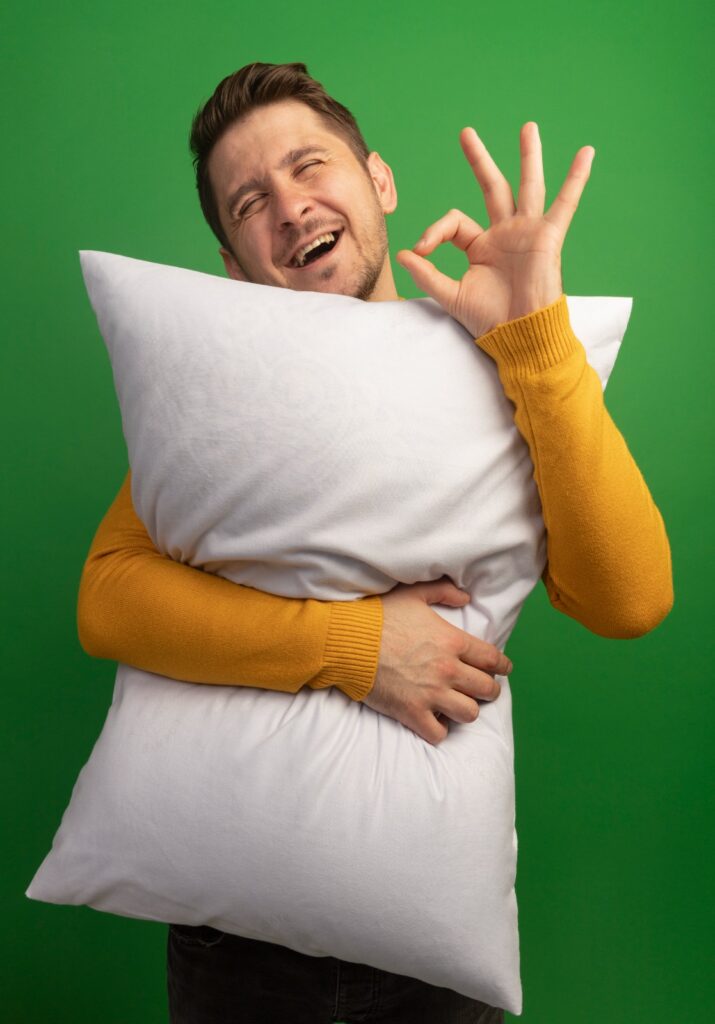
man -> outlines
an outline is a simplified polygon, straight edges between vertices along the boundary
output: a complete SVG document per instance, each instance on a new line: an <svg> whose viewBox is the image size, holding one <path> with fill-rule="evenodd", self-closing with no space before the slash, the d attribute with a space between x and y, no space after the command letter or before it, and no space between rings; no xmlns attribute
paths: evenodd
<svg viewBox="0 0 715 1024"><path fill-rule="evenodd" d="M593 150L579 149L559 194L547 213L537 125L530 121L521 131L522 175L517 201L474 129L464 129L459 140L485 196L491 226L487 230L454 209L428 228L414 251L402 250L397 256L419 285L470 331L493 359L533 459L546 527L548 564L544 576L551 603L602 636L639 636L661 622L672 602L669 548L663 523L629 451L603 405L600 386L569 326L559 267L562 243L589 174ZM289 690L338 685L348 696L402 722L432 744L442 742L450 721L475 721L481 700L499 698L496 676L512 670L504 653L448 624L429 604L461 605L469 599L448 580L429 581L350 603L276 598L174 562L157 552L132 506L129 475L94 538L82 578L77 614L84 650L178 679ZM223 81L194 120L191 139L201 208L218 239L227 274L238 280L311 291L338 292L371 301L398 300L389 258L385 217L397 207L393 173L378 153L369 151L351 114L309 77L304 65L251 64ZM203 928L169 927L169 991L173 1022L351 1020L411 1021L502 1020L501 1011L452 992L363 966L319 958ZM470 265L459 283L441 274L424 258L447 240L465 251Z"/></svg>

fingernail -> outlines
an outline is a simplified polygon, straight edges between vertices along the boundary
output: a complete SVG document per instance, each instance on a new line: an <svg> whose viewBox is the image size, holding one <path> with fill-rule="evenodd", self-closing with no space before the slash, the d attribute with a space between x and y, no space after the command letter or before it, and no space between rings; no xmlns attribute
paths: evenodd
<svg viewBox="0 0 715 1024"><path fill-rule="evenodd" d="M507 660L507 674L511 673L513 670L513 664L508 658Z"/></svg>

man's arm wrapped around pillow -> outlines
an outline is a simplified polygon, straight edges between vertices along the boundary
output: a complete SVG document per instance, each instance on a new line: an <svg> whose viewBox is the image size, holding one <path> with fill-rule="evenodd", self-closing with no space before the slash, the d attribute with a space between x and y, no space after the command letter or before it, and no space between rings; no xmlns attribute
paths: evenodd
<svg viewBox="0 0 715 1024"><path fill-rule="evenodd" d="M669 612L673 602L672 573L669 544L662 517L623 438L606 409L599 377L587 362L585 350L571 328L565 294L553 303L531 314L500 325L476 340L478 345L494 359L505 393L515 406L515 422L530 449L547 535L547 566L543 577L552 605L598 634L609 638L633 638L651 631Z"/></svg>
<svg viewBox="0 0 715 1024"><path fill-rule="evenodd" d="M382 607L379 597L368 597L358 601L332 602L283 598L241 585L174 560L158 551L132 504L130 471L96 533L83 569L78 598L78 632L83 649L92 656L117 660L154 673L189 682L242 685L296 693L304 684L317 689L336 685L354 700L359 700L370 690L375 677L381 637Z"/></svg>
<svg viewBox="0 0 715 1024"><path fill-rule="evenodd" d="M586 363L583 347L571 330L565 296L550 306L496 327L476 341L496 362L502 384L515 407L515 420L530 449L546 522L548 563L544 578L552 604L596 633L612 637L635 636L653 629L672 605L670 551L662 520L636 465L604 405L600 381ZM323 602L272 596L174 561L157 550L133 507L129 474L96 534L83 570L78 603L79 638L87 654L117 660L161 675L196 682L257 686L294 692L306 684L316 688L335 684L354 700L361 700L373 686L379 656L382 624L382 600L376 596L353 602Z"/></svg>

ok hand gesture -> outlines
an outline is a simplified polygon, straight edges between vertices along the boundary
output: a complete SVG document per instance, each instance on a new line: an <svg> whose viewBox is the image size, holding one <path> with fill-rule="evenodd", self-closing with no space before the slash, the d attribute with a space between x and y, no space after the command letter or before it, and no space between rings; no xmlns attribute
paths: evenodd
<svg viewBox="0 0 715 1024"><path fill-rule="evenodd" d="M561 271L561 251L565 236L589 176L595 149L588 145L577 152L564 182L548 211L544 215L545 191L541 144L537 124L529 121L522 127L520 136L521 176L518 199L515 206L511 188L473 128L464 128L459 135L463 151L483 192L490 224L486 230L460 210L451 210L427 229L413 250L403 249L397 253L396 259L410 274L418 287L434 299L476 339L498 324L522 316L555 302L562 294ZM437 270L425 257L446 241L465 251L470 264L461 281L456 281Z"/></svg>

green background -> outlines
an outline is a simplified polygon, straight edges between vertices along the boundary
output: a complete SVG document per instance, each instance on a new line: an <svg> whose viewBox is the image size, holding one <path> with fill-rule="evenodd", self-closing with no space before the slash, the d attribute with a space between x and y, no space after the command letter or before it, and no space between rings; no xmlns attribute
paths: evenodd
<svg viewBox="0 0 715 1024"><path fill-rule="evenodd" d="M222 274L216 244L200 215L186 142L190 118L221 78L249 61L305 61L311 73L353 111L368 142L394 168L400 205L388 222L392 252L414 243L426 226L454 205L487 224L482 195L458 146L459 129L474 124L516 191L519 171L518 129L527 119L539 122L550 204L579 146L596 146L594 168L563 248L564 289L568 295L633 295L633 314L607 399L664 515L673 546L677 605L662 627L639 641L602 640L551 609L540 586L530 599L509 646L514 672L520 915L525 1024L711 1021L715 1016L712 990L713 860L711 608L704 569L712 557L711 251L712 85L707 74L713 44L711 5L688 3L458 3L269 4L160 2L74 3L68 13L48 1L5 5L0 25L5 99L2 245L5 475L2 529L5 538L3 736L4 916L1 989L5 1019L20 1022L152 1024L166 1019L163 926L29 901L22 894L49 846L75 779L99 731L111 696L115 666L86 657L76 638L75 603L81 568L94 531L126 472L126 455L108 361L82 283L76 250L87 247ZM435 260L447 273L461 274L462 254L444 249ZM399 292L417 295L407 274L394 264Z"/></svg>

